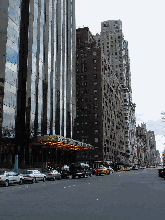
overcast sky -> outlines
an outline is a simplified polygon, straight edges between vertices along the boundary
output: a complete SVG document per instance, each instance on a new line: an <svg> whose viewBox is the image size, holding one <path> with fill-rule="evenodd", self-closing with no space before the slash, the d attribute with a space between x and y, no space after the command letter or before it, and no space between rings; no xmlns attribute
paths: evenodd
<svg viewBox="0 0 165 220"><path fill-rule="evenodd" d="M93 35L101 32L101 22L108 20L122 20L122 30L125 38L128 42L129 50L132 87L132 91L133 101L136 105L136 111L137 125L143 122L147 123L147 130L155 130L157 151L158 149L161 154L165 146L165 138L163 138L165 131L164 127L165 125L161 120L161 112L165 110L165 36L165 0L111 0L76 0L76 28L83 27L89 27L89 28Z"/></svg>

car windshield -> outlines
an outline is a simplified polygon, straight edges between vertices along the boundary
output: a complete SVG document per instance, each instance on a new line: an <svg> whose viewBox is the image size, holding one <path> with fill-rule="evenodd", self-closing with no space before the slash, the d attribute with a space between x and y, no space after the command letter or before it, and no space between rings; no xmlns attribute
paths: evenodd
<svg viewBox="0 0 165 220"><path fill-rule="evenodd" d="M51 170L49 171L46 172L48 173L53 173L55 171Z"/></svg>
<svg viewBox="0 0 165 220"><path fill-rule="evenodd" d="M3 175L5 172L6 171L0 171L0 175Z"/></svg>
<svg viewBox="0 0 165 220"><path fill-rule="evenodd" d="M34 172L32 171L24 171L23 174L32 174Z"/></svg>

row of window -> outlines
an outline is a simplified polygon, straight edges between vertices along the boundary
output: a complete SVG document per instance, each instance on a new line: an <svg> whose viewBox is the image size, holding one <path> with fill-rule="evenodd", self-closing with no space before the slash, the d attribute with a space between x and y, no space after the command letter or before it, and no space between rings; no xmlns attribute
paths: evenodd
<svg viewBox="0 0 165 220"><path fill-rule="evenodd" d="M82 74L83 72L87 72L87 67L85 67L83 68L82 66L81 70ZM94 71L97 71L97 67L95 65L93 68ZM79 69L77 67L76 72L79 73Z"/></svg>
<svg viewBox="0 0 165 220"><path fill-rule="evenodd" d="M81 94L86 94L89 93L85 90L81 90ZM99 90L95 89L94 90L94 94L97 94L97 91ZM76 94L79 95L79 92L77 90Z"/></svg>

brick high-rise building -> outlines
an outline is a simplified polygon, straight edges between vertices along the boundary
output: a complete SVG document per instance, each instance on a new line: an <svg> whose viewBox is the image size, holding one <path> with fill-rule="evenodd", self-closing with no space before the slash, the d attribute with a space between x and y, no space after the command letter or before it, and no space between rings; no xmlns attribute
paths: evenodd
<svg viewBox="0 0 165 220"><path fill-rule="evenodd" d="M91 144L96 148L89 154L83 155L79 154L77 159L80 161L88 161L89 163L98 164L104 161L123 163L125 152L124 143L124 119L123 108L124 104L123 99L122 87L118 79L114 74L113 70L109 63L108 59L99 46L99 41L101 41L98 35L92 36L88 28L79 28L76 33L77 49L76 48L77 60L76 74L77 96L77 111L75 139L80 139L85 142Z"/></svg>
<svg viewBox="0 0 165 220"><path fill-rule="evenodd" d="M98 48L96 48L95 41L92 35L89 30L86 26L85 28L80 28L76 30L76 90L77 94L76 99L77 112L75 124L75 132L74 139L90 144L94 146L94 150L90 152L86 153L81 153L77 154L77 159L79 162L98 163L98 161L103 160L103 126L102 119L103 115L102 110L102 88L101 65L101 50Z"/></svg>

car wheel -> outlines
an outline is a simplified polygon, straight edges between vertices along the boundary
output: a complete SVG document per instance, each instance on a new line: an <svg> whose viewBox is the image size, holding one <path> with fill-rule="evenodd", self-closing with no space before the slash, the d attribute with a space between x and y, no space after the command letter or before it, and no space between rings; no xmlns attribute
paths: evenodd
<svg viewBox="0 0 165 220"><path fill-rule="evenodd" d="M35 183L35 178L33 178L31 182L31 183Z"/></svg>
<svg viewBox="0 0 165 220"><path fill-rule="evenodd" d="M44 176L43 181L44 182L45 182L46 178Z"/></svg>
<svg viewBox="0 0 165 220"><path fill-rule="evenodd" d="M90 174L89 176L91 177L93 175Z"/></svg>
<svg viewBox="0 0 165 220"><path fill-rule="evenodd" d="M7 187L9 186L9 182L10 181L6 180L4 186Z"/></svg>
<svg viewBox="0 0 165 220"><path fill-rule="evenodd" d="M22 185L23 184L23 180L21 179L20 178L19 185Z"/></svg>
<svg viewBox="0 0 165 220"><path fill-rule="evenodd" d="M109 171L108 176L110 173Z"/></svg>
<svg viewBox="0 0 165 220"><path fill-rule="evenodd" d="M59 180L61 180L61 176L60 175Z"/></svg>
<svg viewBox="0 0 165 220"><path fill-rule="evenodd" d="M37 179L35 178L34 177L35 183L37 183Z"/></svg>
<svg viewBox="0 0 165 220"><path fill-rule="evenodd" d="M57 180L55 179L57 178L53 177L53 181Z"/></svg>

